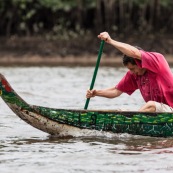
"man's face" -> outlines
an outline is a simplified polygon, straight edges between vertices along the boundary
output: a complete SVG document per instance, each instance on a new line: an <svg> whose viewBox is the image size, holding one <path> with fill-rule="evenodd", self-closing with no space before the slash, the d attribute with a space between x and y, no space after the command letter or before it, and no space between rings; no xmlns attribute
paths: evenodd
<svg viewBox="0 0 173 173"><path fill-rule="evenodd" d="M130 63L129 62L126 66L131 72L132 73L138 75L143 75L145 73L146 69L138 67L137 65L134 65Z"/></svg>

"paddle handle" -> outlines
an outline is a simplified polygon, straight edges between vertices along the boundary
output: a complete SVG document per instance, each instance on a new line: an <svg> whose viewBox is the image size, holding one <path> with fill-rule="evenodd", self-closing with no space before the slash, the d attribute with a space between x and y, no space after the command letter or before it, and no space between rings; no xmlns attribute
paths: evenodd
<svg viewBox="0 0 173 173"><path fill-rule="evenodd" d="M103 40L102 39L100 46L99 52L96 64L93 76L90 87L90 90L92 90L94 86L95 81L97 74L98 69L100 62L101 56L102 54L105 41ZM87 98L84 109L87 109L89 104L90 98Z"/></svg>

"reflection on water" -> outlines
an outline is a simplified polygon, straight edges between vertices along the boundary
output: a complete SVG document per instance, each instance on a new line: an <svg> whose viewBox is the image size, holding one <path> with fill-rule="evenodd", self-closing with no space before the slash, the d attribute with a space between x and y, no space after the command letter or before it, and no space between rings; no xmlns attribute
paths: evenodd
<svg viewBox="0 0 173 173"><path fill-rule="evenodd" d="M137 173L142 172L172 172L173 166L173 142L172 138L156 138L124 134L100 133L95 136L65 137L51 136L32 127L21 120L0 100L0 114L1 118L0 123L0 170L4 173L16 173L20 172L27 173L33 173L40 172L44 173L51 172L51 173L58 172L67 173L72 172L89 172L93 173L100 172L133 172ZM7 77L13 87L23 99L32 104L47 106L58 108L66 108L83 109L85 102L85 93L90 84L93 72L93 68L67 68L63 67L55 68L48 68L44 67L40 68L33 67L29 68L1 68L1 72ZM139 93L139 91L130 96L124 94L119 98L115 99L95 98L90 100L89 109L125 109L136 110L144 103ZM106 88L115 85L125 73L125 69L121 68L102 68L99 69L95 86L97 88Z"/></svg>

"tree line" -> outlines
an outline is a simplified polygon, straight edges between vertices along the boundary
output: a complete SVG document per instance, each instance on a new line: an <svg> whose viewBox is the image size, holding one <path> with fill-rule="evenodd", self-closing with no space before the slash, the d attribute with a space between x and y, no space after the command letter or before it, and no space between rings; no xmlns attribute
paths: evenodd
<svg viewBox="0 0 173 173"><path fill-rule="evenodd" d="M37 35L42 35L46 33L54 35L60 35L71 34L73 37L76 34L84 34L88 32L97 33L105 30L111 32L124 34L135 33L148 34L157 32L163 34L167 33L171 33L173 29L173 0L0 0L0 35L8 37L12 35L24 36Z"/></svg>

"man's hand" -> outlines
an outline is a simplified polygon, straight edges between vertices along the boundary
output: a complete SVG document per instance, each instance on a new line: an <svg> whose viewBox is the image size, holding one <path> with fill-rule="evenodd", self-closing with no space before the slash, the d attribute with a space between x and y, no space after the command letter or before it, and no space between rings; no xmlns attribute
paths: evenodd
<svg viewBox="0 0 173 173"><path fill-rule="evenodd" d="M87 90L86 97L87 98L95 97L96 95L96 90Z"/></svg>
<svg viewBox="0 0 173 173"><path fill-rule="evenodd" d="M102 40L103 40L108 43L110 43L112 39L111 39L110 35L106 32L103 32L99 34L98 37L99 38Z"/></svg>

